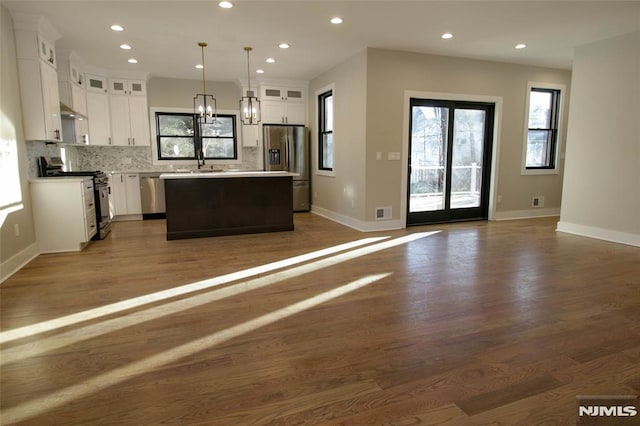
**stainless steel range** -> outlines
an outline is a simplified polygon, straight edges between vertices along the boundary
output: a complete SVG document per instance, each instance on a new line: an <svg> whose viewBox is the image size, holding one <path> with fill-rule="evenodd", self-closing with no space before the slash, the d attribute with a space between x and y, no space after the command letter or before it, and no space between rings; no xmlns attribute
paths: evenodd
<svg viewBox="0 0 640 426"><path fill-rule="evenodd" d="M96 222L99 228L93 239L96 240L104 239L111 229L111 221L109 209L109 196L108 175L101 171L63 171L63 163L61 157L38 157L38 169L40 177L54 177L77 176L92 176L94 184L94 196L96 216Z"/></svg>

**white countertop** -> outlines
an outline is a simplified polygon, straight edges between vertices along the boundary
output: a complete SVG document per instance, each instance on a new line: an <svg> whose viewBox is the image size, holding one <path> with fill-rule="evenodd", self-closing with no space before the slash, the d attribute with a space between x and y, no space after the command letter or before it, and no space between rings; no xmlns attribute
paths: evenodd
<svg viewBox="0 0 640 426"><path fill-rule="evenodd" d="M299 174L282 171L235 171L217 172L201 171L203 172L185 173L164 173L160 175L160 179L187 179L210 178L231 178L254 177L290 177L299 176Z"/></svg>
<svg viewBox="0 0 640 426"><path fill-rule="evenodd" d="M48 183L64 181L67 182L81 182L85 180L91 180L94 178L91 176L56 176L54 177L46 177L30 178L29 181L31 183Z"/></svg>

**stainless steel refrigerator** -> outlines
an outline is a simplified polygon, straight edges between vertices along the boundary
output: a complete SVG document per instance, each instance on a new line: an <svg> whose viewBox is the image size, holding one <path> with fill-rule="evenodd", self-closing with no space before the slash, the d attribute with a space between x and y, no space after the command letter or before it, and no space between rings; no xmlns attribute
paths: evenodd
<svg viewBox="0 0 640 426"><path fill-rule="evenodd" d="M309 140L307 127L298 125L263 125L264 160L265 170L270 171L289 171L300 175L293 177L293 211L309 211L310 207L309 154Z"/></svg>

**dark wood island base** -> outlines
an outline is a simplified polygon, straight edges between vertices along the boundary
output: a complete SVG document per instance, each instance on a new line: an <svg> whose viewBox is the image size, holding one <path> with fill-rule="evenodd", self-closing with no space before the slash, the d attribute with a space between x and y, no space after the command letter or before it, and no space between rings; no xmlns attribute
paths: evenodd
<svg viewBox="0 0 640 426"><path fill-rule="evenodd" d="M187 175L181 174L171 174L161 175L165 183L167 240L172 240L229 235L285 231L294 231L293 216L292 174L287 173L259 172L234 174L228 173L208 173Z"/></svg>

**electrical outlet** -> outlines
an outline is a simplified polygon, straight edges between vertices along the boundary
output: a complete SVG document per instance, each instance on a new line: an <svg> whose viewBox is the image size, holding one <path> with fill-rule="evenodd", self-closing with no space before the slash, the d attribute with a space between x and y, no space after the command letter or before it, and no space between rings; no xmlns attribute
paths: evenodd
<svg viewBox="0 0 640 426"><path fill-rule="evenodd" d="M19 224L15 223L17 224L14 224L14 232L16 237L19 237L20 235L20 233Z"/></svg>
<svg viewBox="0 0 640 426"><path fill-rule="evenodd" d="M497 197L497 202L498 204L502 202L502 197L503 196L499 195Z"/></svg>

